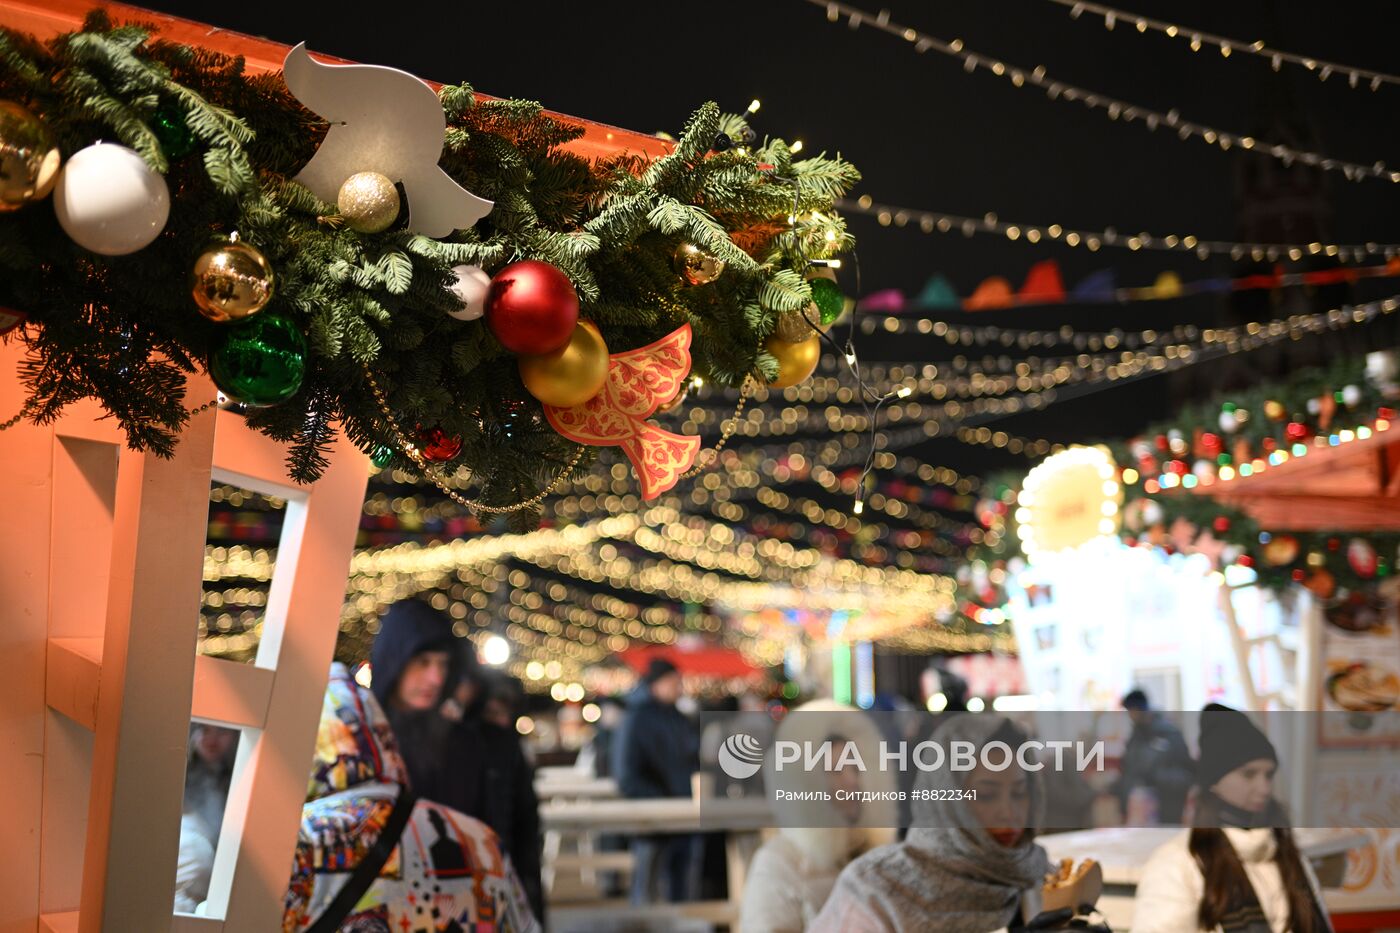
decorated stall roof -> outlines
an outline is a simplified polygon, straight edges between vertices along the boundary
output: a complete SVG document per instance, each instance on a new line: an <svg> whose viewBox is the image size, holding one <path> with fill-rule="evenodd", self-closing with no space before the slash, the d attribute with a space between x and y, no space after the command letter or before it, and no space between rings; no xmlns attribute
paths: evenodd
<svg viewBox="0 0 1400 933"><path fill-rule="evenodd" d="M248 73L257 74L280 71L290 47L281 43L122 3L97 2L93 0L0 0L0 25L19 31L31 33L41 40L80 29L87 14L100 8L116 21L135 21L154 26L156 35L165 40L244 58ZM661 138L546 110L546 115L584 128L584 135L564 147L585 158L602 158L628 153L656 157L670 152L671 143ZM348 64L350 60L316 52L313 57L322 62ZM485 94L477 94L481 100L497 99ZM428 80L435 90L442 85Z"/></svg>
<svg viewBox="0 0 1400 933"><path fill-rule="evenodd" d="M1294 531L1338 530L1363 531L1392 531L1400 529L1400 432L1391 430L1391 421L1381 418L1372 425L1316 437L1313 444L1303 446L1304 456L1293 456L1250 474L1182 490L1188 494L1210 496L1222 504L1242 509L1263 527Z"/></svg>

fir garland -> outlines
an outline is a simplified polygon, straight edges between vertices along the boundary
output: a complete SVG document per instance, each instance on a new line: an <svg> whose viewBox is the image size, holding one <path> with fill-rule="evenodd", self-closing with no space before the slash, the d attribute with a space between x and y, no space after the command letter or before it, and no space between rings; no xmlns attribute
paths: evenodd
<svg viewBox="0 0 1400 933"><path fill-rule="evenodd" d="M169 456L186 421L185 376L204 368L216 325L195 312L186 283L194 257L216 236L234 231L265 254L279 278L270 309L297 322L309 340L308 372L299 392L281 405L248 413L250 425L289 446L288 467L298 482L317 478L338 424L367 453L391 445L391 435L365 379L370 366L401 423L439 426L464 441L449 469L466 468L482 486L480 500L497 506L532 497L574 457L575 445L554 433L520 380L514 359L479 321L454 321L451 266L469 262L492 273L517 259L541 259L565 271L578 293L582 315L598 324L612 353L645 345L689 321L695 374L734 387L752 373L773 377L777 362L761 348L782 312L805 309L813 298L804 276L806 260L832 257L854 245L832 204L860 177L841 157L796 159L781 139L711 153L717 134L749 135L742 117L722 115L712 102L696 109L669 155L650 161L628 156L590 162L566 151L582 128L547 116L537 102L479 100L468 85L446 86L439 93L448 124L441 165L461 186L496 203L486 220L443 241L394 230L368 236L323 221L336 210L290 179L312 157L327 127L290 96L279 75L248 76L241 59L161 41L143 26L117 25L96 11L79 31L46 42L0 30L0 98L25 105L47 125L65 157L103 138L129 146L166 179L173 195L170 221L155 243L128 257L95 256L68 240L45 204L0 216L0 303L25 311L27 416L46 423L77 399L95 398L119 421L131 446ZM690 242L726 261L722 278L703 288L684 288L670 264L679 243ZM168 129L184 123L196 146L172 145ZM413 468L400 452L395 465Z"/></svg>
<svg viewBox="0 0 1400 933"><path fill-rule="evenodd" d="M1109 445L1123 473L1125 533L1129 540L1179 548L1185 539L1218 549L1222 563L1239 563L1256 570L1260 584L1278 591L1296 583L1306 585L1325 598L1366 587L1395 571L1400 534L1368 532L1360 535L1341 529L1313 532L1282 531L1263 527L1240 509L1224 505L1211 495L1185 494L1180 486L1198 486L1205 477L1215 480L1227 469L1246 479L1258 467L1316 446L1346 431L1370 431L1377 420L1393 418L1392 401L1366 377L1364 359L1340 359L1328 367L1299 370L1283 382L1262 383L1186 407L1174 420L1149 427L1139 439ZM1349 542L1362 537L1378 554L1374 572L1360 573L1347 555ZM1269 546L1276 538L1291 540L1294 546Z"/></svg>
<svg viewBox="0 0 1400 933"><path fill-rule="evenodd" d="M1316 446L1318 437L1329 446L1344 431L1364 433L1395 418L1394 401L1367 379L1364 359L1343 359L1326 368L1300 370L1284 382L1263 383L1184 407L1174 419L1147 427L1137 438L1107 444L1119 467L1124 497L1122 533L1127 544L1203 551L1223 565L1239 563L1256 571L1260 585L1279 591L1300 583L1328 601L1372 588L1378 580L1394 573L1400 558L1400 533L1350 532L1344 529L1309 532L1265 528L1239 508L1225 505L1211 495L1186 493L1182 487L1199 488L1207 478L1215 484L1224 469L1246 478L1257 468ZM1019 555L1014 523L1016 489L1023 476L984 480L987 495L977 507L979 522L997 537L979 556L991 563ZM1374 569L1354 563L1347 550L1358 537L1376 553Z"/></svg>

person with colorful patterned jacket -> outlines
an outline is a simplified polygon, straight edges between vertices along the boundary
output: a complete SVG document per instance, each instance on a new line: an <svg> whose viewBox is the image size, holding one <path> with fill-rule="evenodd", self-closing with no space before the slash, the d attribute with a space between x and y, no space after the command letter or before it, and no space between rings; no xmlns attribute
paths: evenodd
<svg viewBox="0 0 1400 933"><path fill-rule="evenodd" d="M357 685L344 665L334 664L324 701L311 777L299 831L293 871L284 904L283 933L328 929L348 933L536 933L540 930L512 864L502 851L495 833L483 823L442 805L406 794L408 775L386 716L371 692ZM356 870L367 860L375 859L381 836L397 831L397 840L371 879ZM368 886L348 905L344 890L360 881Z"/></svg>

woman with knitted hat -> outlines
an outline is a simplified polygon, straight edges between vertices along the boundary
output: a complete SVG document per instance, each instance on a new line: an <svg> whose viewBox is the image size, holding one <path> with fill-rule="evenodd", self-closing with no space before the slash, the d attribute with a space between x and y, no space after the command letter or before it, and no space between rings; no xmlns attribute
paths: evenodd
<svg viewBox="0 0 1400 933"><path fill-rule="evenodd" d="M1295 844L1280 804L1273 798L1272 787L1278 760L1274 746L1244 713L1211 703L1202 713L1195 826L1157 849L1143 870L1135 902L1134 933L1188 933L1199 930L1250 933L1331 933L1315 877Z"/></svg>

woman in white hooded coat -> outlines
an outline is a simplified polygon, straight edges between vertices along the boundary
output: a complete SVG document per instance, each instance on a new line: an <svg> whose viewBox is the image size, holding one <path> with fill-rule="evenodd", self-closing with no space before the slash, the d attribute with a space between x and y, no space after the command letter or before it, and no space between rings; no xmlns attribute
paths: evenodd
<svg viewBox="0 0 1400 933"><path fill-rule="evenodd" d="M1271 788L1278 757L1268 738L1242 713L1211 703L1202 714L1195 826L1161 846L1146 864L1135 896L1133 933L1192 933L1201 929L1229 933L1330 933L1331 928L1315 877L1297 847Z"/></svg>
<svg viewBox="0 0 1400 933"><path fill-rule="evenodd" d="M754 855L745 884L739 927L746 933L803 933L820 911L844 866L868 850L894 841L897 815L893 805L841 800L825 801L776 799L775 791L826 792L836 798L836 790L890 792L896 790L893 773L872 767L863 775L850 765L836 772L787 768L779 776L771 756L764 771L767 796L776 803L778 830ZM863 762L878 762L881 734L873 721L858 709L830 700L814 700L788 714L776 731L775 740L811 744L832 743L832 763L840 763L845 744L853 742Z"/></svg>

